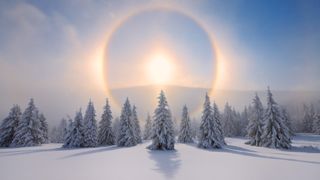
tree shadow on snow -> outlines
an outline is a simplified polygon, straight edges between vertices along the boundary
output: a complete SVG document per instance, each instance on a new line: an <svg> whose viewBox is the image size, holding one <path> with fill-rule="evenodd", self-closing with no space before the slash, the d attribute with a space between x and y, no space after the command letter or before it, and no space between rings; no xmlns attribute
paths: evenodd
<svg viewBox="0 0 320 180"><path fill-rule="evenodd" d="M24 155L36 153L48 152L57 151L64 151L65 149L61 147L60 148L56 148L44 149L26 149L14 151L11 151L1 152L0 157L11 156Z"/></svg>
<svg viewBox="0 0 320 180"><path fill-rule="evenodd" d="M165 179L172 179L175 175L179 168L181 164L181 160L179 159L179 155L177 151L176 150L170 151L152 150L150 150L148 151L150 159L154 160L156 164L156 168L152 170L154 170L159 172L165 176Z"/></svg>
<svg viewBox="0 0 320 180"><path fill-rule="evenodd" d="M278 157L259 155L261 154L257 154L257 151L255 151L240 147L231 145L226 145L224 146L220 149L203 149L196 146L198 145L194 144L187 144L193 147L207 151L214 152L223 152L246 156L258 158L270 159L279 160L289 161L302 163L317 164L317 165L320 164L320 162L314 161L303 160L287 158ZM306 152L306 150L301 150L300 148L302 147L293 147L292 149L288 150L281 150L279 151L296 152ZM311 151L310 149L309 153Z"/></svg>
<svg viewBox="0 0 320 180"><path fill-rule="evenodd" d="M77 153L70 155L60 158L61 159L67 159L80 156L88 155L93 154L100 153L108 151L116 150L120 148L120 147L115 146L117 145L111 145L113 146L97 147L93 149L93 147L91 150ZM86 149L84 148L77 148L80 149Z"/></svg>
<svg viewBox="0 0 320 180"><path fill-rule="evenodd" d="M320 153L320 149L316 147L309 145L311 146L292 146L291 149L286 150L286 149L281 150L281 151L288 152L293 152L308 153Z"/></svg>
<svg viewBox="0 0 320 180"><path fill-rule="evenodd" d="M280 157L266 156L258 154L253 151L244 148L240 148L235 146L226 145L223 149L214 150L212 151L225 152L240 155L242 155L259 158L269 159L280 160L296 162L304 163L315 164L320 164L320 162L314 161L302 160L287 158Z"/></svg>

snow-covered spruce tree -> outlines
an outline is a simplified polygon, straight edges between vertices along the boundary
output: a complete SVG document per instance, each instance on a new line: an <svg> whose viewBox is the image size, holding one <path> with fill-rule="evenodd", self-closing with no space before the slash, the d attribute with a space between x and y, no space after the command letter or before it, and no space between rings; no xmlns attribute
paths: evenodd
<svg viewBox="0 0 320 180"><path fill-rule="evenodd" d="M194 139L198 139L200 132L199 134L200 121L196 119L192 119L194 120L191 120L190 127L191 125L192 137Z"/></svg>
<svg viewBox="0 0 320 180"><path fill-rule="evenodd" d="M77 112L75 117L73 121L69 123L68 133L65 140L63 147L66 148L75 148L82 147L83 141L83 118L81 110L78 112Z"/></svg>
<svg viewBox="0 0 320 180"><path fill-rule="evenodd" d="M247 129L247 135L249 139L250 140L245 143L248 144L256 146L261 146L261 145L262 125L264 112L263 106L258 95L256 94L254 99L253 100L253 107L252 112L249 118L249 123Z"/></svg>
<svg viewBox="0 0 320 180"><path fill-rule="evenodd" d="M132 120L134 127L134 131L135 141L138 143L142 143L141 130L137 114L136 107L137 106L133 105L132 112Z"/></svg>
<svg viewBox="0 0 320 180"><path fill-rule="evenodd" d="M96 147L98 144L98 130L96 116L94 106L91 100L90 100L88 104L84 118L83 125L83 142L82 146L85 147Z"/></svg>
<svg viewBox="0 0 320 180"><path fill-rule="evenodd" d="M214 101L213 106L213 118L214 128L216 129L214 129L217 136L217 138L221 145L226 145L226 143L224 139L224 136L221 123L221 116L220 112L216 103Z"/></svg>
<svg viewBox="0 0 320 180"><path fill-rule="evenodd" d="M115 144L119 136L120 124L120 118L118 117L116 117L113 122L112 125L112 129L114 133L115 139Z"/></svg>
<svg viewBox="0 0 320 180"><path fill-rule="evenodd" d="M223 115L223 123L222 123L224 135L228 137L236 136L236 135L235 118L237 114L235 113L237 112L233 111L231 106L227 103L226 103Z"/></svg>
<svg viewBox="0 0 320 180"><path fill-rule="evenodd" d="M239 136L243 136L242 137L246 136L247 132L247 127L249 123L249 116L248 109L245 105L245 107L243 111L240 115L239 129L238 132Z"/></svg>
<svg viewBox="0 0 320 180"><path fill-rule="evenodd" d="M153 131L151 136L152 142L152 143L148 148L152 150L174 150L175 137L174 136L174 130L172 118L170 110L164 93L161 89L160 95L158 98L158 105L154 112Z"/></svg>
<svg viewBox="0 0 320 180"><path fill-rule="evenodd" d="M180 143L193 143L191 127L189 114L188 111L186 104L183 108L182 117L181 121L179 134L178 141Z"/></svg>
<svg viewBox="0 0 320 180"><path fill-rule="evenodd" d="M176 117L172 117L173 127L174 133L174 137L178 136L179 135L180 127L179 129L179 124Z"/></svg>
<svg viewBox="0 0 320 180"><path fill-rule="evenodd" d="M41 124L40 129L42 133L42 142L40 143L49 143L48 126L48 122L47 124L46 119L44 115L42 114L39 115L40 124L40 126Z"/></svg>
<svg viewBox="0 0 320 180"><path fill-rule="evenodd" d="M313 130L315 134L320 135L320 114L318 113L317 113L314 118L314 121Z"/></svg>
<svg viewBox="0 0 320 180"><path fill-rule="evenodd" d="M312 129L313 124L313 120L315 113L313 105L309 105L311 106L309 107L306 105L303 106L304 111L303 122L303 132L307 133L311 133L313 128Z"/></svg>
<svg viewBox="0 0 320 180"><path fill-rule="evenodd" d="M198 147L202 148L207 149L221 148L222 146L218 139L217 135L215 131L213 115L212 109L210 101L208 94L206 94L205 98L205 102L204 102L202 115L201 119L200 130L200 134Z"/></svg>
<svg viewBox="0 0 320 180"><path fill-rule="evenodd" d="M53 143L64 143L65 140L67 135L67 120L64 118L62 118L58 126L54 127L52 130L50 134L50 141Z"/></svg>
<svg viewBox="0 0 320 180"><path fill-rule="evenodd" d="M50 129L49 138L51 143L57 143L57 139L58 135L57 128L55 125L54 127L52 127L51 131Z"/></svg>
<svg viewBox="0 0 320 180"><path fill-rule="evenodd" d="M15 132L18 126L18 124L21 118L21 111L19 106L18 105L14 105L11 109L8 116L3 120L1 125L0 128L0 147L9 147L13 140Z"/></svg>
<svg viewBox="0 0 320 180"><path fill-rule="evenodd" d="M287 110L283 107L281 108L282 112L281 112L285 123L288 128L290 136L290 137L294 136L294 132L292 128L291 119L288 113L287 114Z"/></svg>
<svg viewBox="0 0 320 180"><path fill-rule="evenodd" d="M10 146L13 147L20 147L33 146L40 145L42 141L42 133L40 129L41 125L39 118L39 114L38 110L35 105L33 99L31 99L27 107L22 115L21 120L20 120L16 131L15 132L14 138Z"/></svg>
<svg viewBox="0 0 320 180"><path fill-rule="evenodd" d="M151 136L152 132L152 124L150 114L148 113L146 121L144 128L144 132L143 137L144 140L149 140Z"/></svg>
<svg viewBox="0 0 320 180"><path fill-rule="evenodd" d="M132 119L132 111L130 103L128 98L127 98L123 106L120 118L119 129L117 140L116 142L117 146L122 147L127 147L134 146L137 144L134 133L134 125Z"/></svg>
<svg viewBox="0 0 320 180"><path fill-rule="evenodd" d="M269 88L268 87L267 102L267 107L264 116L263 121L261 141L261 145L264 147L289 149L291 147L291 143L289 130L284 121L281 111L281 109L278 104L274 101L273 96Z"/></svg>
<svg viewBox="0 0 320 180"><path fill-rule="evenodd" d="M104 111L101 117L101 122L100 120L99 124L98 141L99 145L114 145L115 143L115 138L114 133L112 129L112 114L108 100L108 98L104 107Z"/></svg>

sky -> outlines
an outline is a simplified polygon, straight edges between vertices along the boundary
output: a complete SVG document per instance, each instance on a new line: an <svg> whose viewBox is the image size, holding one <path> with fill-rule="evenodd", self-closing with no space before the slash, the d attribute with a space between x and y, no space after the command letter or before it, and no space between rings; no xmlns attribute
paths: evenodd
<svg viewBox="0 0 320 180"><path fill-rule="evenodd" d="M86 105L89 99L93 99L101 110L107 89L147 85L157 81L172 85L192 87L212 87L225 90L264 90L268 86L275 90L291 90L320 91L320 0L302 0L232 0L228 1L216 0L70 0L43 1L31 0L13 0L0 2L0 117L5 117L12 104L20 104L23 108L31 97L35 98L36 102L51 119L58 119L66 115L73 116L72 112ZM169 71L161 71L167 67ZM166 7L161 9L151 8Z"/></svg>

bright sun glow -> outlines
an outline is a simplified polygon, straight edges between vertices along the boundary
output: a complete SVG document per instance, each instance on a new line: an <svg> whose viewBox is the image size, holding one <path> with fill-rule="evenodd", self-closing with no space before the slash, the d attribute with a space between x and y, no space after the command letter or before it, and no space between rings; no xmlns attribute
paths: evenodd
<svg viewBox="0 0 320 180"><path fill-rule="evenodd" d="M151 82L151 84L156 84L160 85L169 84L171 80L172 81L174 73L174 65L170 57L163 53L156 53L147 61L146 72L147 77Z"/></svg>

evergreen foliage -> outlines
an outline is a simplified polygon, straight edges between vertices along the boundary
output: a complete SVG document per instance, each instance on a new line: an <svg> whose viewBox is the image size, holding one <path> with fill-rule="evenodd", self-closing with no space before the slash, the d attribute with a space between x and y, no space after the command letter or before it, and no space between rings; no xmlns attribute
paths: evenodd
<svg viewBox="0 0 320 180"><path fill-rule="evenodd" d="M163 91L161 91L159 96L158 99L158 105L154 112L153 131L151 136L152 142L152 143L148 148L152 150L174 150L175 139L174 134L174 130L172 118L168 103L166 99L165 95Z"/></svg>

